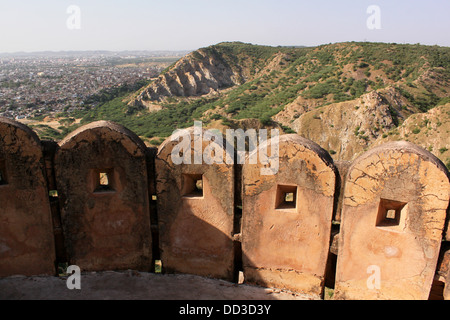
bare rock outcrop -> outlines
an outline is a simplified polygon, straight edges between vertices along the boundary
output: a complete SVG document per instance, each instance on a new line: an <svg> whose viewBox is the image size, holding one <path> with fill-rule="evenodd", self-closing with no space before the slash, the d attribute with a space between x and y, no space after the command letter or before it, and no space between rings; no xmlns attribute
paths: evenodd
<svg viewBox="0 0 450 320"><path fill-rule="evenodd" d="M168 71L163 73L137 96L137 98L131 103L137 106L146 106L151 102L156 103L160 102L170 97L196 97L211 94L219 91L242 83L243 79L240 68L227 59L226 55L213 48L205 48L193 52L180 60L172 67Z"/></svg>
<svg viewBox="0 0 450 320"><path fill-rule="evenodd" d="M351 160L366 149L372 141L382 137L384 133L398 126L400 122L407 118L409 109L413 108L394 88L389 87L381 90L370 92L354 100L331 104L305 113L293 122L293 129L300 135L317 142L322 147L330 151L334 154L336 159L345 160Z"/></svg>

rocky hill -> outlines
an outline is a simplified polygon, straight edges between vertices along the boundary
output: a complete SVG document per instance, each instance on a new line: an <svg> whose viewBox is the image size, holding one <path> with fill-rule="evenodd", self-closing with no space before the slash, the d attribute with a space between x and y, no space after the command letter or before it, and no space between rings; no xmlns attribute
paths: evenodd
<svg viewBox="0 0 450 320"><path fill-rule="evenodd" d="M435 107L427 112L414 114L409 117L400 125L394 128L374 141L373 145L378 145L390 141L395 141L402 140L409 141L415 144L419 145L438 156L450 170L450 103Z"/></svg>
<svg viewBox="0 0 450 320"><path fill-rule="evenodd" d="M139 135L150 145L157 146L176 129L192 126L195 120L201 120L204 126L224 131L228 128L280 128L286 133L297 133L316 142L329 152L335 160L352 160L373 145L393 140L409 140L431 151L450 167L450 137L448 128L450 107L450 48L433 46L375 43L340 43L311 47L269 47L233 42L222 43L192 52L163 71L158 78L136 92L128 92L98 106L75 114L65 114L51 122L36 125L36 130L47 136L62 137L78 126L96 120L111 120L124 125ZM69 119L73 119L69 127L65 122Z"/></svg>
<svg viewBox="0 0 450 320"><path fill-rule="evenodd" d="M144 106L153 105L158 102L168 102L174 97L197 97L217 94L222 90L243 84L250 79L256 58L251 56L251 52L245 52L239 53L226 44L220 44L218 45L200 49L189 54L164 71L159 77L143 90L139 94L130 104L137 106L142 105ZM273 47L259 47L266 51L273 52Z"/></svg>
<svg viewBox="0 0 450 320"><path fill-rule="evenodd" d="M440 151L450 147L450 136L444 126L449 117L441 119L442 126L440 131L428 129L427 135L409 132L408 128L421 126L419 122L428 117L435 119L436 112L443 116L447 115L450 89L450 48L433 46L351 42L300 48L259 46L241 43L223 43L192 52L167 69L159 77L130 100L128 105L155 111L165 119L164 114L182 114L189 123L194 119L202 120L206 125L217 126L220 121L225 128L235 126L245 119L257 119L264 125L278 125L288 132L295 132L318 143L332 154L335 159L346 160L353 159L374 144L390 140L411 140L426 148L434 151L444 162L448 161L449 153ZM434 110L439 103L443 106Z"/></svg>
<svg viewBox="0 0 450 320"><path fill-rule="evenodd" d="M164 73L141 93L136 99L136 104L141 103L145 105L147 101L152 102L160 102L170 97L190 97L201 96L217 92L221 89L227 88L241 84L242 76L238 70L234 70L222 57L216 54L209 54L204 50L200 50L192 53L175 64L174 67Z"/></svg>

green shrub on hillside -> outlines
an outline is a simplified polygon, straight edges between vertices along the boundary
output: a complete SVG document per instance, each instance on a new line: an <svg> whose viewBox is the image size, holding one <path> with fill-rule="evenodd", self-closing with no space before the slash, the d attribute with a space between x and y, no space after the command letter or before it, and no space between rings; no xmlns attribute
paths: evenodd
<svg viewBox="0 0 450 320"><path fill-rule="evenodd" d="M167 137L177 128L184 128L193 125L194 119L221 120L225 123L233 121L216 114L203 118L204 112L220 107L234 119L254 118L267 125L270 119L299 97L310 99L321 99L319 105L356 99L370 90L382 88L389 82L385 76L395 81L402 80L404 84L396 84L399 92L422 111L426 111L437 105L448 103L450 98L440 98L436 94L414 82L428 65L434 67L439 76L450 80L450 50L446 48L417 45L403 45L376 43L353 43L325 45L313 48L303 48L256 46L238 42L228 42L201 49L193 54L194 59L204 59L202 55L210 55L222 63L229 66L238 74L245 74L239 81L244 83L216 96L206 98L174 99L163 104L163 110L151 113L143 109L128 106L123 100L128 95L147 83L136 84L134 88L126 87L103 92L90 98L90 102L95 103L96 108L63 115L67 117L82 118L82 124L97 120L111 120L124 125L139 135L147 137ZM55 132L47 128L41 128L41 132L47 136L62 136L74 128L68 120L66 127ZM359 74L364 71L366 77L374 75L377 69L376 80L372 81L364 77L355 79L344 70L345 66L355 67ZM401 115L392 106L390 112L397 126ZM277 54L282 54L281 63L270 64ZM363 140L366 136L358 131Z"/></svg>

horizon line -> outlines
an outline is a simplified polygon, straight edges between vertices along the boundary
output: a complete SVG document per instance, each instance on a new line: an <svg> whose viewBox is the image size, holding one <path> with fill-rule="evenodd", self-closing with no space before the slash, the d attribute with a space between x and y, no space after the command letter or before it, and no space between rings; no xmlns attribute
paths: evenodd
<svg viewBox="0 0 450 320"><path fill-rule="evenodd" d="M127 49L121 50L99 49L89 49L85 50L81 49L65 50L38 50L26 51L26 50L10 52L6 51L0 52L0 55L30 54L59 53L91 53L102 52L106 53L149 52L179 52L177 53L186 52L192 52L206 47L198 47L197 49L181 49L177 50L161 49ZM214 44L207 46L208 47L225 43L239 43L257 46L263 46L277 48L277 47L284 48L312 48L327 45L350 43L367 43L380 44L403 45L418 45L431 47L436 46L446 48L450 48L450 46L445 45L433 44L428 44L404 42L393 42L371 41L344 41L332 42L314 45L269 45L238 41L224 41Z"/></svg>

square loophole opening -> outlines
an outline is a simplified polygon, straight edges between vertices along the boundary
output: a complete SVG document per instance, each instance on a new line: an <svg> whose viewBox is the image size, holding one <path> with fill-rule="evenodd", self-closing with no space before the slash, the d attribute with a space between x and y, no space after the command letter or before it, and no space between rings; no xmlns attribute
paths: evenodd
<svg viewBox="0 0 450 320"><path fill-rule="evenodd" d="M297 186L279 185L277 187L276 201L275 208L278 209L296 209L297 207Z"/></svg>
<svg viewBox="0 0 450 320"><path fill-rule="evenodd" d="M401 222L404 217L405 211L404 209L407 204L406 202L402 202L393 200L381 199L378 211L376 226L379 227L394 227L399 226Z"/></svg>
<svg viewBox="0 0 450 320"><path fill-rule="evenodd" d="M2 185L6 185L8 184L7 179L6 172L6 168L4 160L0 160L0 186Z"/></svg>
<svg viewBox="0 0 450 320"><path fill-rule="evenodd" d="M107 192L114 192L115 190L114 175L114 170L112 169L96 169L98 170L94 170L94 179L95 187L94 192L96 193Z"/></svg>
<svg viewBox="0 0 450 320"><path fill-rule="evenodd" d="M183 180L182 193L183 197L196 198L202 198L203 196L203 175L201 174L184 174L183 176Z"/></svg>
<svg viewBox="0 0 450 320"><path fill-rule="evenodd" d="M52 198L58 198L59 194L58 196L58 191L56 190L49 190L49 197Z"/></svg>

